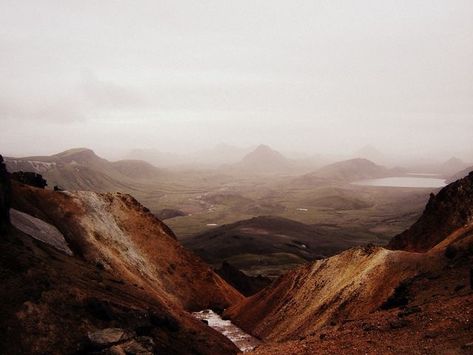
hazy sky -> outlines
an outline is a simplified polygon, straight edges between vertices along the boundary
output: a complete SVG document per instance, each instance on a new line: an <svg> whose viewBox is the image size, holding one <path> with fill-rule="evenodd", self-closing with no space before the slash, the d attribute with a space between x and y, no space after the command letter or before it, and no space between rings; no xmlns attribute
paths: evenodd
<svg viewBox="0 0 473 355"><path fill-rule="evenodd" d="M0 0L0 152L17 155L54 153L74 146L88 146L105 155L138 147L180 152L207 147L222 142L243 146L265 143L283 150L345 154L370 143L382 151L428 155L433 152L470 153L473 161L473 1L398 0L256 1L177 1L86 1Z"/></svg>

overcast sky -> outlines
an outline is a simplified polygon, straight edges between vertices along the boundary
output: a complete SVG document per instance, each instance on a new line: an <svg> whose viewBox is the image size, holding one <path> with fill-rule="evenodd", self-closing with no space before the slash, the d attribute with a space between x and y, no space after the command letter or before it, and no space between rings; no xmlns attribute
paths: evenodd
<svg viewBox="0 0 473 355"><path fill-rule="evenodd" d="M243 146L265 143L282 150L345 154L369 143L386 152L404 154L411 152L426 156L439 152L473 157L473 0L462 0L284 1L277 0L199 1L86 1L0 0L0 153L19 155L54 153L72 147L87 146L108 157L137 147L179 152L204 148L222 142Z"/></svg>

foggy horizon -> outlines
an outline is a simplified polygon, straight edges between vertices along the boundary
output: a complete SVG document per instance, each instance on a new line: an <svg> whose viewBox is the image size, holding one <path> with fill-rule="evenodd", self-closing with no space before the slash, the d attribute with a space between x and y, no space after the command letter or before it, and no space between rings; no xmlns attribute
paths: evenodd
<svg viewBox="0 0 473 355"><path fill-rule="evenodd" d="M459 1L419 1L415 2L369 1L352 2L304 1L295 4L287 1L222 3L217 1L195 2L173 1L120 3L105 1L99 3L46 1L32 2L1 1L1 27L0 38L2 77L0 84L0 154L18 156L54 154L75 147L88 147L107 159L119 159L134 149L151 149L179 154L201 151L222 143L240 147L250 147L265 144L285 154L299 152L309 156L317 154L348 157L364 146L371 145L388 157L442 160L454 156L469 162L473 162L473 2Z"/></svg>

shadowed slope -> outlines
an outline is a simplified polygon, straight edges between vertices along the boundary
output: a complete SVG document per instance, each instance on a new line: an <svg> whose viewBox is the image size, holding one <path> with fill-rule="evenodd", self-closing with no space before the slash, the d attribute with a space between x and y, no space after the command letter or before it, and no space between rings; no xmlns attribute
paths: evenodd
<svg viewBox="0 0 473 355"><path fill-rule="evenodd" d="M424 212L417 222L404 232L394 237L388 245L389 248L423 252L428 250L440 242L453 232L458 229L473 222L473 172L467 176L444 187L436 196L432 194L430 199L425 208Z"/></svg>
<svg viewBox="0 0 473 355"><path fill-rule="evenodd" d="M0 333L0 348L4 354L85 354L105 351L112 346L147 350L140 354L188 354L192 353L207 354L232 354L237 352L236 347L224 337L190 316L179 308L160 299L150 290L123 280L112 270L108 271L75 257L68 256L11 228L7 236L3 235L0 239L0 249L7 252L0 254L0 273L2 284L0 291ZM111 328L119 328L127 334L127 338L116 343L97 344L91 340L91 334Z"/></svg>

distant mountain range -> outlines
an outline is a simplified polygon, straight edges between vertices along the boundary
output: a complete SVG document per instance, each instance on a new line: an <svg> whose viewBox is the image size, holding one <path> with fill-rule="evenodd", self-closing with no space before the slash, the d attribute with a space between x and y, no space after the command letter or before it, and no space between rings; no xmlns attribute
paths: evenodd
<svg viewBox="0 0 473 355"><path fill-rule="evenodd" d="M165 171L154 166L144 161L134 160L123 160L115 162L111 162L96 155L92 150L85 148L75 148L50 156L39 156L19 158L5 157L7 168L10 172L21 171L29 171L39 173L47 180L50 187L57 185L65 189L72 190L89 190L101 192L112 191L129 191L133 185L147 179L156 179L164 175Z"/></svg>

